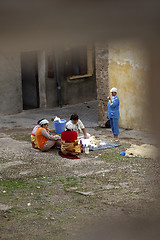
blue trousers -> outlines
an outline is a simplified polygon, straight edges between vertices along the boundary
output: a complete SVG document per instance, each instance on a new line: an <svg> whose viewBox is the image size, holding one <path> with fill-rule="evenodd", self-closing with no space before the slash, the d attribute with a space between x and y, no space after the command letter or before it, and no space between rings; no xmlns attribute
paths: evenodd
<svg viewBox="0 0 160 240"><path fill-rule="evenodd" d="M110 123L113 134L114 135L119 135L119 125L118 127L119 118L110 118Z"/></svg>

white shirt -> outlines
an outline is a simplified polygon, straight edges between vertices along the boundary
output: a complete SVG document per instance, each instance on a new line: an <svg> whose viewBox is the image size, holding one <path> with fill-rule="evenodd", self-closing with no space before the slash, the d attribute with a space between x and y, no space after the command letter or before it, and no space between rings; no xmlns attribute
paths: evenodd
<svg viewBox="0 0 160 240"><path fill-rule="evenodd" d="M83 130L85 128L81 120L79 119L78 118L78 122L75 124L72 123L72 120L69 120L66 124L66 129L68 125L70 130L72 127L72 130L77 132L79 135L79 133L83 133L82 129Z"/></svg>

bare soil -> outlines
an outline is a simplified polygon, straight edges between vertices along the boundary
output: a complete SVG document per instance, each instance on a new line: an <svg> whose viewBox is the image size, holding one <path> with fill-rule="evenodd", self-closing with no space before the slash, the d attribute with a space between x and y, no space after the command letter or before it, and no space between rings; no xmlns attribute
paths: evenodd
<svg viewBox="0 0 160 240"><path fill-rule="evenodd" d="M48 152L42 152L31 147L30 138L31 129L24 130L20 129L12 130L2 129L0 133L0 192L1 196L0 207L0 217L1 239L23 239L28 240L32 239L37 240L49 239L60 240L79 239L80 233L88 225L94 220L104 219L109 220L115 217L132 217L141 216L141 218L145 218L149 216L151 212L155 216L159 211L160 207L159 202L157 178L156 172L158 168L158 164L151 159L135 158L128 158L120 155L120 151L125 151L130 145L133 139L120 139L121 147L95 151L90 151L89 155L81 154L79 159L68 159L60 157L57 149L52 149ZM107 140L112 140L101 134L97 130L97 137Z"/></svg>

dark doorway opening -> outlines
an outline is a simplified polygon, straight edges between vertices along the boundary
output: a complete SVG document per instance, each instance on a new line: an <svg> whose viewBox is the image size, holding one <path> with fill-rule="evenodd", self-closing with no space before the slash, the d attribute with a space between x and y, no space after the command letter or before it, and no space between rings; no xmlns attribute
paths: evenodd
<svg viewBox="0 0 160 240"><path fill-rule="evenodd" d="M39 92L38 73L38 65L37 52L33 51L34 52L25 52L21 54L21 63L22 81L22 86L23 104L23 108L24 110L29 109L38 108L39 106Z"/></svg>

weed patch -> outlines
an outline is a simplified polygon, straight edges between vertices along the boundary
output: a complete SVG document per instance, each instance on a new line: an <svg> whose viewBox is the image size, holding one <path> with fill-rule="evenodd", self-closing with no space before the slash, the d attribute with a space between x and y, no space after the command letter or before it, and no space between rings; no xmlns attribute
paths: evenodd
<svg viewBox="0 0 160 240"><path fill-rule="evenodd" d="M64 177L60 178L59 182L60 181L63 185L64 189L65 189L73 187L77 187L79 184L79 182L77 178L73 176L72 177L68 177L64 178L66 177L62 178Z"/></svg>
<svg viewBox="0 0 160 240"><path fill-rule="evenodd" d="M31 141L31 134L29 133L19 133L11 135L11 138L15 140L22 141L32 142Z"/></svg>

